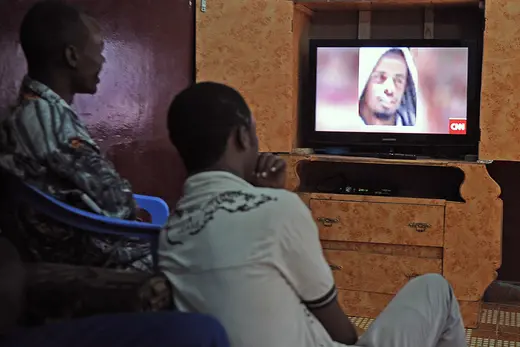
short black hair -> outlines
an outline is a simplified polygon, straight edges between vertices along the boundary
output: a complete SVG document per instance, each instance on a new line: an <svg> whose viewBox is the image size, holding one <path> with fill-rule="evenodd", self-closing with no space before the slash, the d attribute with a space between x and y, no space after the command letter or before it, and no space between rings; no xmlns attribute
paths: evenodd
<svg viewBox="0 0 520 347"><path fill-rule="evenodd" d="M52 61L60 58L66 46L71 45L80 46L86 42L88 37L88 30L84 23L82 18L83 12L73 6L57 0L45 0L37 3L27 12L22 22L20 30L20 42L28 63L29 70L44 67Z"/></svg>
<svg viewBox="0 0 520 347"><path fill-rule="evenodd" d="M239 92L232 88L223 84L211 82L202 82L190 86L175 97L169 109L167 123L170 139L183 160L189 174L207 169L221 158L226 149L228 139L233 129L240 126L251 127L251 112L246 102Z"/></svg>

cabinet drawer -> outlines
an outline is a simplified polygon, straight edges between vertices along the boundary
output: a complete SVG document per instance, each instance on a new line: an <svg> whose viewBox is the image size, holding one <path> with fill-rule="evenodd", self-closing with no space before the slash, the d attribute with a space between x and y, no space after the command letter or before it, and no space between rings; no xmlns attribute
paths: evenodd
<svg viewBox="0 0 520 347"><path fill-rule="evenodd" d="M324 250L325 257L332 268L337 288L339 289L388 294L395 294L411 279L420 275L431 273L442 274L442 259L418 258L414 257L364 253L354 251L326 250Z"/></svg>
<svg viewBox="0 0 520 347"><path fill-rule="evenodd" d="M444 206L426 205L399 204L347 201L322 200L312 199L309 204L313 216L319 227L320 233L320 239L330 241L344 241L425 246L443 246L444 216Z"/></svg>

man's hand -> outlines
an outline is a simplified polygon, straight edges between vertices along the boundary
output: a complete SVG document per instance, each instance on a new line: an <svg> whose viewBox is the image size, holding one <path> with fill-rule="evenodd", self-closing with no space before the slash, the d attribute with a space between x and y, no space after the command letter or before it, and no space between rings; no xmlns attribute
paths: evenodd
<svg viewBox="0 0 520 347"><path fill-rule="evenodd" d="M262 153L258 155L256 167L251 182L254 186L270 188L281 189L285 188L286 174L286 162L279 157L269 153Z"/></svg>

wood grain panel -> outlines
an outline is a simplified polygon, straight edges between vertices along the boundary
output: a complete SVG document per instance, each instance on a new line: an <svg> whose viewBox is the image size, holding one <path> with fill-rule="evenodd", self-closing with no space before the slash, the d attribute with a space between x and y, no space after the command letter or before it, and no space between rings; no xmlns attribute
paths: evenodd
<svg viewBox="0 0 520 347"><path fill-rule="evenodd" d="M399 256L409 256L434 259L442 252L442 268L443 274L453 287L456 296L460 301L461 309L467 327L476 327L482 298L486 289L496 278L496 271L501 265L502 231L502 216L503 210L500 187L489 175L485 164L428 160L407 161L403 160L385 160L370 158L352 158L335 156L301 155L287 155L289 170L287 188L297 191L300 184L298 165L303 161L350 162L368 164L440 166L455 167L463 171L466 178L460 187L460 194L464 202L431 201L431 206L426 199L413 199L394 197L358 197L342 196L343 202L338 195L308 192L299 194L303 201L312 208L316 218L315 202L319 202L321 213L333 218L343 211L337 204L357 204L366 206L354 213L351 205L345 215L347 219L328 228L320 229L323 247L340 251L372 253ZM437 237L434 245L420 243L408 245L404 241L412 239L410 234L404 240L400 237L411 231L403 230L397 233L394 228L389 227L376 230L381 225L395 225L395 216L387 211L378 211L379 205L392 206L397 210L409 206L423 206L428 209L437 208L445 211L444 228L444 236ZM375 317L390 300L393 295L380 293L346 290L341 290L340 297L349 315L365 317ZM364 264L357 264L366 271L372 271ZM421 236L419 232L412 240L419 241ZM372 220L381 222L372 224ZM361 200L355 202L348 199Z"/></svg>
<svg viewBox="0 0 520 347"><path fill-rule="evenodd" d="M458 165L478 165L480 164L461 161L455 161L435 159L419 159L415 160L401 159L383 159L375 157L354 157L335 155L309 154L297 154L295 153L290 156L297 162L300 161L320 161L327 162L350 163L355 163L389 165L407 165L430 166L453 166L458 167ZM297 151L303 150L302 148Z"/></svg>
<svg viewBox="0 0 520 347"><path fill-rule="evenodd" d="M482 305L482 301L459 301L460 309L464 323L465 328L477 328L479 324L480 316Z"/></svg>
<svg viewBox="0 0 520 347"><path fill-rule="evenodd" d="M444 275L453 286L456 295L460 300L473 301L480 300L488 287L497 277L496 270L501 266L502 238L502 220L503 206L500 197L500 188L489 175L485 165L465 165L461 167L465 174L465 180L461 187L461 195L467 203L446 203L446 217L444 255Z"/></svg>
<svg viewBox="0 0 520 347"><path fill-rule="evenodd" d="M442 259L433 259L365 253L353 251L346 251L330 250L324 249L325 257L331 266L334 276L337 288L342 289L355 290L388 294L395 294L411 279L423 274L434 273L442 274Z"/></svg>
<svg viewBox="0 0 520 347"><path fill-rule="evenodd" d="M460 189L461 195L465 203L446 202L445 213L444 256L443 273L453 286L457 297L464 301L475 302L481 299L486 289L497 276L496 271L501 266L502 230L502 217L503 209L499 186L488 174L486 165L479 163L472 163L441 161L417 161L385 160L370 158L352 158L335 156L291 155L289 159L289 179L288 188L297 189L299 181L297 166L302 161L356 162L368 164L443 166L456 167L464 172L465 179ZM350 214L347 222L340 227L334 226L321 232L323 241L375 242L369 237L374 234L366 219L358 218L357 214ZM393 197L371 197L358 204L365 204L367 210L371 202L384 200L397 204L404 203L403 198ZM313 197L318 196L322 199L336 199L336 195L309 193L300 193L302 200L310 206ZM322 213L329 212L326 216L333 217L338 209L324 209ZM424 199L417 202L425 203Z"/></svg>
<svg viewBox="0 0 520 347"><path fill-rule="evenodd" d="M440 199L419 198L399 197L378 196L364 195L339 194L321 193L299 193L303 197L308 197L309 201L312 199L321 200L331 200L342 201L374 203L390 203L394 204L417 205L427 205L446 206L446 200Z"/></svg>
<svg viewBox="0 0 520 347"><path fill-rule="evenodd" d="M318 223L320 234L320 239L334 241L370 242L375 243L428 246L443 246L444 215L444 207L429 205L414 205L383 203L372 203L326 200L317 200L311 199L310 206L313 217ZM409 223L425 223L431 226L423 232L417 232L415 228L410 226ZM334 220L329 226L319 221L323 218L328 218Z"/></svg>
<svg viewBox="0 0 520 347"><path fill-rule="evenodd" d="M206 13L200 10L201 0L196 0L196 81L212 81L224 83L237 89L242 93L249 105L256 120L261 151L276 152L291 152L295 128L293 90L294 84L292 19L293 21L293 2L285 0L215 0L207 1Z"/></svg>
<svg viewBox="0 0 520 347"><path fill-rule="evenodd" d="M322 247L324 249L333 250L352 251L366 253L372 253L419 258L442 259L443 255L443 247L426 247L420 246L398 245L380 244L332 241L321 241Z"/></svg>
<svg viewBox="0 0 520 347"><path fill-rule="evenodd" d="M505 160L520 161L520 91L517 87L520 83L520 25L520 2L508 0L492 0L485 3L486 26L484 36L484 47L482 73L481 108L480 120L481 128L480 159Z"/></svg>

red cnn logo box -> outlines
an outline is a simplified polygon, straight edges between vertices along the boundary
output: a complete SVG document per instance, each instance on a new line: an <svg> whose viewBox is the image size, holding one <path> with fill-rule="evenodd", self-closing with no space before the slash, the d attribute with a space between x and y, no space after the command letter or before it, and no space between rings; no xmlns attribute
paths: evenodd
<svg viewBox="0 0 520 347"><path fill-rule="evenodd" d="M466 129L467 121L464 119L449 119L449 134L460 135L465 135L467 130Z"/></svg>

